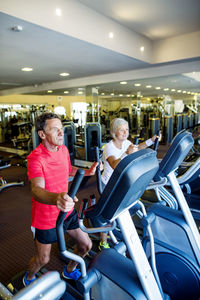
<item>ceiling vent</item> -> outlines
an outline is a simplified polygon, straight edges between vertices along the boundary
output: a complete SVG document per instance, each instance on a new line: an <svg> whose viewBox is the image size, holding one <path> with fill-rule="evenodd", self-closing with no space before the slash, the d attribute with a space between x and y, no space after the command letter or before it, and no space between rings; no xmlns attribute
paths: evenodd
<svg viewBox="0 0 200 300"><path fill-rule="evenodd" d="M17 26L13 26L12 29L11 27L12 31L19 32L23 30L23 27L20 25L15 25Z"/></svg>

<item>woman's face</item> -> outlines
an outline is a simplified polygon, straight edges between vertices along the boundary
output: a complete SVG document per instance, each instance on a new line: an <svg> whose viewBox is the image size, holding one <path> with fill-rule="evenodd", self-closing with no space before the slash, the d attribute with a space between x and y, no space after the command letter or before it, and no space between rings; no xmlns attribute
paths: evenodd
<svg viewBox="0 0 200 300"><path fill-rule="evenodd" d="M129 135L129 129L128 124L125 124L121 125L121 126L117 128L117 130L115 134L115 139L120 140L118 141L123 141L127 139Z"/></svg>

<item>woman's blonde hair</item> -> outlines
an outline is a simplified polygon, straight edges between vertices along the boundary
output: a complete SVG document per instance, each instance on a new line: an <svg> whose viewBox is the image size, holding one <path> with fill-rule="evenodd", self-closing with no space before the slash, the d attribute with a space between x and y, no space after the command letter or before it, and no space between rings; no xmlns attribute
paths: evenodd
<svg viewBox="0 0 200 300"><path fill-rule="evenodd" d="M112 120L110 126L110 133L113 139L114 137L115 139L115 134L119 127L123 125L128 125L128 122L125 120L121 118L116 118Z"/></svg>

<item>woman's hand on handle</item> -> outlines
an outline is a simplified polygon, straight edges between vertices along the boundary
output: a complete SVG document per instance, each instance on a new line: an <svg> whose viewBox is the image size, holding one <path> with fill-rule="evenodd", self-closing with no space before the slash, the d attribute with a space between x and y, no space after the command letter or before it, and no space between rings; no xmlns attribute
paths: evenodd
<svg viewBox="0 0 200 300"><path fill-rule="evenodd" d="M131 146L130 144L126 151L127 156L129 154L131 154L138 151L138 145L131 144Z"/></svg>
<svg viewBox="0 0 200 300"><path fill-rule="evenodd" d="M152 142L156 142L155 141L157 138L160 142L162 137L161 135L161 133L158 137L158 135L155 135L151 138Z"/></svg>

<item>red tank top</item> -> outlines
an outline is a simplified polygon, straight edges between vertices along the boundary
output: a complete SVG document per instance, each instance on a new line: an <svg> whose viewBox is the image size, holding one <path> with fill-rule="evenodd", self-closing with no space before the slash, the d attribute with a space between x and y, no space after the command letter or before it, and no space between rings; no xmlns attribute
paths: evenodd
<svg viewBox="0 0 200 300"><path fill-rule="evenodd" d="M43 177L45 181L45 189L50 192L59 193L64 192L68 192L68 182L69 174L72 169L68 150L65 145L59 146L58 151L54 152L49 151L41 144L36 148L35 148L27 158L27 162L28 176L29 180L36 177ZM51 205L43 204L39 202L32 198L32 212L31 225L38 229L50 229L55 227L57 218L60 211L58 209L55 205ZM68 212L66 218L73 210Z"/></svg>

